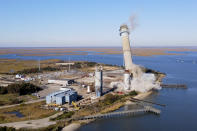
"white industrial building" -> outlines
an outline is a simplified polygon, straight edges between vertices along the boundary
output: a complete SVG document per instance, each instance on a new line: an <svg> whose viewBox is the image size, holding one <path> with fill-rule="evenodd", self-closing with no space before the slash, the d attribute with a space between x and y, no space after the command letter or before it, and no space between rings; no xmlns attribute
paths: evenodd
<svg viewBox="0 0 197 131"><path fill-rule="evenodd" d="M56 63L56 65L64 65L62 66L70 65L74 65L76 63L72 62L68 62L70 63Z"/></svg>
<svg viewBox="0 0 197 131"><path fill-rule="evenodd" d="M49 104L53 104L62 105L66 103L66 102L70 104L73 102L71 101L75 101L77 100L77 96L78 96L76 91L73 90L69 88L65 88L64 90L60 90L56 92L50 94L46 96L46 103Z"/></svg>
<svg viewBox="0 0 197 131"><path fill-rule="evenodd" d="M48 83L51 84L58 84L64 86L66 86L74 83L74 80L70 80L66 79L62 80L58 80L52 79L53 80L48 80Z"/></svg>

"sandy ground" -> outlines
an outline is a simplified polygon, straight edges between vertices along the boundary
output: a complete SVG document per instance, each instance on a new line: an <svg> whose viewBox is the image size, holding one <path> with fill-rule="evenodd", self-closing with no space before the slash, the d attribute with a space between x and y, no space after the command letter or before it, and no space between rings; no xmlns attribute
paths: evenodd
<svg viewBox="0 0 197 131"><path fill-rule="evenodd" d="M148 91L150 92L142 93L141 93L134 97L134 98L139 99L143 99L152 94L152 91Z"/></svg>
<svg viewBox="0 0 197 131"><path fill-rule="evenodd" d="M60 90L61 86L62 88L63 86L52 84L47 85L48 88L45 88L45 89L38 92L37 94L42 98L48 95L49 94Z"/></svg>
<svg viewBox="0 0 197 131"><path fill-rule="evenodd" d="M63 128L62 131L74 131L78 129L81 125L82 124L77 123L73 123Z"/></svg>
<svg viewBox="0 0 197 131"><path fill-rule="evenodd" d="M17 129L22 128L37 128L46 127L53 124L57 124L56 123L55 121L49 121L51 117L52 118L53 118L63 113L61 112L59 113L58 113L52 116L46 118L35 120L30 120L18 122L9 123L1 124L0 125L1 126L13 127Z"/></svg>
<svg viewBox="0 0 197 131"><path fill-rule="evenodd" d="M143 100L144 99L153 93L151 92L153 91L148 91L150 92L142 93L141 93L134 97L134 98ZM135 104L135 103L128 100L129 101L126 101L125 105L134 104Z"/></svg>

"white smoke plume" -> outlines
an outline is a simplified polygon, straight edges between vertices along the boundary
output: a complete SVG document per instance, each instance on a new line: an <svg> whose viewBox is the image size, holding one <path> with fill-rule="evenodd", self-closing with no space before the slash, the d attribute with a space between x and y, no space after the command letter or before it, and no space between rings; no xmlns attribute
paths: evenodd
<svg viewBox="0 0 197 131"><path fill-rule="evenodd" d="M159 90L161 89L160 84L160 82L157 82L156 79L155 75L151 73L144 73L140 67L141 66L137 65L133 64L132 69L133 67L132 73L133 71L133 77L130 81L130 89L127 91L135 91L143 93L147 92L153 89ZM124 90L126 85L125 86L124 82L120 81L118 82L111 82L111 85L109 85L113 88L116 88L117 91L126 91Z"/></svg>
<svg viewBox="0 0 197 131"><path fill-rule="evenodd" d="M129 23L130 31L134 31L137 26L138 26L138 21L137 16L138 15L134 14L132 15L131 15L129 19Z"/></svg>
<svg viewBox="0 0 197 131"><path fill-rule="evenodd" d="M155 89L159 90L161 89L160 84L159 82L156 82L156 78L154 74L150 73L144 73L140 67L140 66L133 64L133 77L131 81L131 85L130 90L134 90L138 92L146 92L152 90L150 89Z"/></svg>

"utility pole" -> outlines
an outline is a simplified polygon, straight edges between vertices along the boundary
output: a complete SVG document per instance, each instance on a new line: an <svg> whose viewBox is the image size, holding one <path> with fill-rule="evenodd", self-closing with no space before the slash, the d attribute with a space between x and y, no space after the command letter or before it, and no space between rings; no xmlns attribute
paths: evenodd
<svg viewBox="0 0 197 131"><path fill-rule="evenodd" d="M70 56L69 59L69 64L68 62L69 66L69 73L70 71Z"/></svg>
<svg viewBox="0 0 197 131"><path fill-rule="evenodd" d="M38 66L40 72L40 58L38 61Z"/></svg>
<svg viewBox="0 0 197 131"><path fill-rule="evenodd" d="M123 69L125 69L125 67L124 56L123 57Z"/></svg>

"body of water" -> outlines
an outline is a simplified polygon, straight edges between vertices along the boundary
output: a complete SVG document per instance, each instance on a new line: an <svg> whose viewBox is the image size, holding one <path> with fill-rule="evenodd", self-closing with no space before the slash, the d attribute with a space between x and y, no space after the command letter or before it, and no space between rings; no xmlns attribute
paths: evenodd
<svg viewBox="0 0 197 131"><path fill-rule="evenodd" d="M18 111L14 111L12 112L7 112L7 114L14 114L18 117L21 118L25 116L20 112Z"/></svg>
<svg viewBox="0 0 197 131"><path fill-rule="evenodd" d="M126 131L197 131L197 69L197 52L184 52L185 55L173 55L157 56L147 57L133 56L133 62L152 69L162 72L166 73L166 77L163 81L164 83L171 84L175 83L180 84L186 84L189 89L163 89L155 93L147 98L149 100L167 105L165 108L158 107L162 112L160 116L156 116L152 114L147 114L131 117L120 118L112 119L106 119L98 120L86 125L82 126L78 131L110 131L108 130L119 131L121 130ZM49 59L76 60L93 61L108 64L118 65L122 65L123 61L122 55L98 55L90 53L87 55L76 55L54 56L21 56L16 54L8 55L0 55L0 58L21 59L28 59L39 60ZM124 107L120 109L121 111Z"/></svg>
<svg viewBox="0 0 197 131"><path fill-rule="evenodd" d="M167 74L166 78L162 81L165 83L172 84L170 83L186 84L189 89L163 89L158 92L156 92L152 95L146 99L159 103L166 104L166 107L156 107L162 110L161 116L156 116L152 114L145 114L133 117L128 117L111 119L107 119L97 120L89 124L83 126L77 131L110 131L108 130L119 131L121 130L126 131L196 131L197 129L197 80L197 52L187 52L187 55L164 56L142 57L134 57L133 59L134 63L142 65L149 68L163 72ZM118 60L118 56L113 56L116 57L117 61L121 63L121 60ZM119 110L122 110L126 107L124 107Z"/></svg>

